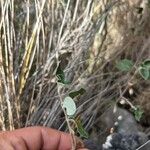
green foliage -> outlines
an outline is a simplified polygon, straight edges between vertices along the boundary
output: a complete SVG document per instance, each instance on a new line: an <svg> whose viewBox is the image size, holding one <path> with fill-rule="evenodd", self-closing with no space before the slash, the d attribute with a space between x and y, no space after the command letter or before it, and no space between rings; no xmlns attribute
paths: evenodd
<svg viewBox="0 0 150 150"><path fill-rule="evenodd" d="M143 66L149 69L150 69L150 59L146 60L145 60L143 64Z"/></svg>
<svg viewBox="0 0 150 150"><path fill-rule="evenodd" d="M137 67L137 69L141 77L146 80L150 80L150 59L145 60L142 64L141 62L141 65ZM131 70L134 65L132 61L127 59L122 59L124 60L120 60L116 65L116 68L118 68L118 70L126 72L131 71Z"/></svg>
<svg viewBox="0 0 150 150"><path fill-rule="evenodd" d="M138 72L143 79L148 80L150 79L150 59L146 59L148 60L143 61L140 66L137 67L138 71ZM116 66L120 71L124 71L127 72L131 70L134 65L132 61L127 59L122 59L124 60L120 60L116 65ZM143 111L138 105L136 108L136 109L133 110L133 114L134 114L136 120L139 121L140 121L141 118L144 112Z"/></svg>
<svg viewBox="0 0 150 150"><path fill-rule="evenodd" d="M62 108L64 108L66 113L69 118L68 119L72 117L72 115L73 117L75 113L77 108L76 109L76 105L73 99L74 98L80 95L82 95L86 92L85 89L81 88L81 89L69 93L69 96L65 97L63 102L62 104ZM65 75L63 70L61 69L60 65L59 65L56 72L56 76L58 80L57 81L58 83L62 83L64 85L71 83L65 79ZM87 138L89 137L88 133L85 130L82 124L80 119L77 120L77 121L73 119L76 125L78 133L80 134L80 137Z"/></svg>
<svg viewBox="0 0 150 150"><path fill-rule="evenodd" d="M122 59L124 60L120 60L116 65L116 66L120 71L124 71L127 72L131 70L133 66L133 62L132 61L127 59Z"/></svg>
<svg viewBox="0 0 150 150"><path fill-rule="evenodd" d="M143 79L144 78L146 80L148 80L150 77L150 73L146 68L142 67L140 67L139 70L139 72Z"/></svg>
<svg viewBox="0 0 150 150"><path fill-rule="evenodd" d="M76 91L74 91L70 93L69 94L70 97L73 98L80 95L82 95L87 91L85 89L81 88L80 90Z"/></svg>
<svg viewBox="0 0 150 150"><path fill-rule="evenodd" d="M65 84L65 85L70 83L70 81L68 81L65 79L65 75L63 70L61 69L60 65L59 65L56 72L56 75L58 79L59 84L60 83Z"/></svg>
<svg viewBox="0 0 150 150"><path fill-rule="evenodd" d="M82 123L80 119L78 119L76 120L77 130L80 135L80 137L88 139L86 138L89 138L89 135L84 128Z"/></svg>
<svg viewBox="0 0 150 150"><path fill-rule="evenodd" d="M71 97L68 96L67 98L66 96L63 102L63 108L67 109L66 110L67 115L69 116L73 116L75 114L76 110L76 105L74 101Z"/></svg>
<svg viewBox="0 0 150 150"><path fill-rule="evenodd" d="M142 77L143 78L146 80L150 79L150 60L145 60L141 65L139 68L139 73Z"/></svg>
<svg viewBox="0 0 150 150"><path fill-rule="evenodd" d="M144 112L143 111L138 105L134 111L133 109L134 116L137 121L141 121L140 120Z"/></svg>

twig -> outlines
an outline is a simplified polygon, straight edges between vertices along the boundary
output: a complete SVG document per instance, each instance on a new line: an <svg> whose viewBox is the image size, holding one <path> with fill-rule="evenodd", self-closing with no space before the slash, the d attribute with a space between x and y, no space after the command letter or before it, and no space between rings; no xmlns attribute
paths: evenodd
<svg viewBox="0 0 150 150"><path fill-rule="evenodd" d="M142 148L150 142L150 140L147 141L147 142L142 145L138 148L135 150L140 150Z"/></svg>

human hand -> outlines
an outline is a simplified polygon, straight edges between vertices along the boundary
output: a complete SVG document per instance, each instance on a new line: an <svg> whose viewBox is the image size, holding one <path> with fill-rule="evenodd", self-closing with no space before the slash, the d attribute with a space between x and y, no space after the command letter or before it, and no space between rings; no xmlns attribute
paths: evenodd
<svg viewBox="0 0 150 150"><path fill-rule="evenodd" d="M53 129L42 127L27 127L29 128L24 128L13 131L9 131L3 132L0 133L0 150L71 150L72 144L72 140L70 135L66 133L61 132ZM77 149L80 150L87 150L83 148L84 149Z"/></svg>

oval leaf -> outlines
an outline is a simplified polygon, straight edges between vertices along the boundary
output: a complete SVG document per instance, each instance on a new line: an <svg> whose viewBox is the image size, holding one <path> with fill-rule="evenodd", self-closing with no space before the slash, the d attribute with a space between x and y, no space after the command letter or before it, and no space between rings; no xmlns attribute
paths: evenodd
<svg viewBox="0 0 150 150"><path fill-rule="evenodd" d="M133 66L134 65L132 61L127 59L122 59L124 60L120 60L116 65L117 68L121 71L126 71L126 72L131 70Z"/></svg>
<svg viewBox="0 0 150 150"><path fill-rule="evenodd" d="M63 70L61 69L60 65L59 65L56 72L56 77L57 75L58 80L64 80L65 79L65 75Z"/></svg>
<svg viewBox="0 0 150 150"><path fill-rule="evenodd" d="M64 84L69 84L70 82L65 79L65 74L63 70L61 68L59 63L58 69L57 67L56 75L58 79L58 82Z"/></svg>
<svg viewBox="0 0 150 150"><path fill-rule="evenodd" d="M67 115L70 116L74 115L76 111L76 105L74 101L71 97L70 98L69 96L65 98L63 104L63 108L67 109L66 110Z"/></svg>
<svg viewBox="0 0 150 150"><path fill-rule="evenodd" d="M150 77L150 72L147 68L143 67L140 67L139 70L140 75L146 80L148 80Z"/></svg>
<svg viewBox="0 0 150 150"><path fill-rule="evenodd" d="M76 91L74 91L70 93L69 94L70 97L73 98L80 95L82 95L87 91L85 89L81 88L80 90Z"/></svg>

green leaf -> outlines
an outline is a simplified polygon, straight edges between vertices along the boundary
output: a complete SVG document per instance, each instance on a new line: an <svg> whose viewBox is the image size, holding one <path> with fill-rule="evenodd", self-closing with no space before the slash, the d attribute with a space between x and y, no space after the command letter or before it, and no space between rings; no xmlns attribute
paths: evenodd
<svg viewBox="0 0 150 150"><path fill-rule="evenodd" d="M77 126L77 130L80 135L80 137L82 137L88 139L89 137L89 135L84 128L82 123L80 119L79 118L76 122Z"/></svg>
<svg viewBox="0 0 150 150"><path fill-rule="evenodd" d="M63 108L67 109L66 110L67 115L69 116L73 116L75 114L76 110L76 105L74 101L71 97L68 96L67 98L66 96L63 102Z"/></svg>
<svg viewBox="0 0 150 150"><path fill-rule="evenodd" d="M148 59L144 61L139 68L139 72L142 77L146 80L150 79L150 60Z"/></svg>
<svg viewBox="0 0 150 150"><path fill-rule="evenodd" d="M150 70L144 67L140 67L139 70L139 74L146 80L150 79Z"/></svg>
<svg viewBox="0 0 150 150"><path fill-rule="evenodd" d="M85 89L81 88L80 90L69 93L69 95L72 99L73 98L77 96L82 95L87 91Z"/></svg>
<svg viewBox="0 0 150 150"><path fill-rule="evenodd" d="M141 119L144 112L138 105L136 108L137 109L133 111L135 112L133 112L136 120L139 121L141 120L139 119Z"/></svg>
<svg viewBox="0 0 150 150"><path fill-rule="evenodd" d="M59 82L63 84L69 84L70 82L65 79L65 75L63 70L61 69L60 65L59 65L56 72L56 75L58 79L58 83Z"/></svg>
<svg viewBox="0 0 150 150"><path fill-rule="evenodd" d="M143 66L148 69L149 69L150 72L150 60L148 59L144 61Z"/></svg>
<svg viewBox="0 0 150 150"><path fill-rule="evenodd" d="M133 66L134 65L132 61L127 59L122 59L124 60L120 60L116 65L117 69L119 69L121 71L125 71L126 72L131 70Z"/></svg>

